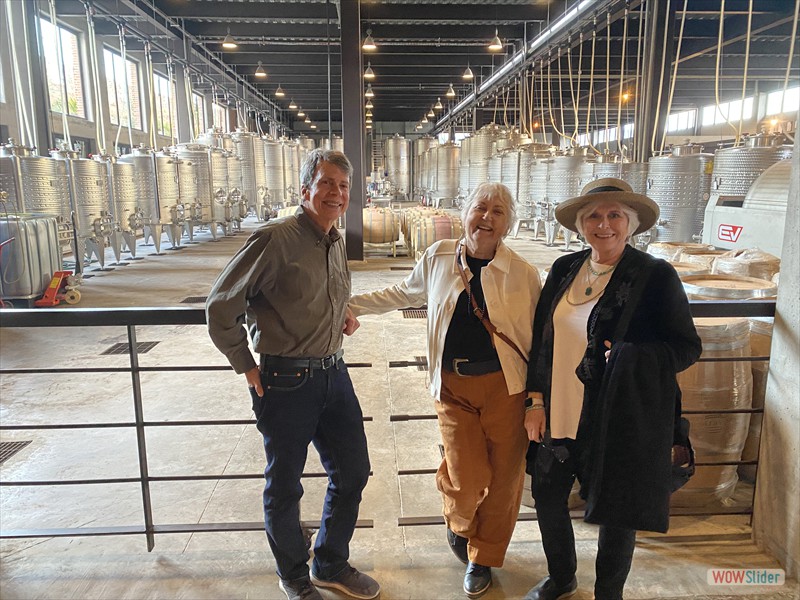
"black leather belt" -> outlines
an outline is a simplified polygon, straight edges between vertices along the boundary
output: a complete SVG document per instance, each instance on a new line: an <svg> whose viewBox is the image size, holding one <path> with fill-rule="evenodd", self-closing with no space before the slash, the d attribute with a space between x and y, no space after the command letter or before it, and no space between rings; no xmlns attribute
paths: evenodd
<svg viewBox="0 0 800 600"><path fill-rule="evenodd" d="M292 369L325 370L335 367L343 355L343 350L341 349L335 353L322 358L293 358L271 355L261 355L261 364L262 370L266 367L270 367Z"/></svg>
<svg viewBox="0 0 800 600"><path fill-rule="evenodd" d="M499 359L494 359L482 361L470 361L467 359L453 359L452 364L452 371L458 375L463 376L473 376L482 375L499 371L502 369Z"/></svg>

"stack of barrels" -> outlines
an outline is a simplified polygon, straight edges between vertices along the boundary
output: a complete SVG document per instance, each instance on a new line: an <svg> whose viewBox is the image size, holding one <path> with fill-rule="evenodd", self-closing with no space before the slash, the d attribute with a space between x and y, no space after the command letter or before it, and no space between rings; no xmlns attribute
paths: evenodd
<svg viewBox="0 0 800 600"><path fill-rule="evenodd" d="M410 209L404 210L401 221L405 240L409 250L409 256L413 256L417 261L421 257L425 250L435 242L444 239L457 239L462 235L461 219L456 215L447 214L445 211L432 209L424 207Z"/></svg>
<svg viewBox="0 0 800 600"><path fill-rule="evenodd" d="M699 467L687 485L673 495L672 504L678 506L701 506L728 501L733 496L738 480L754 481L756 468L752 465L736 465L737 461L753 461L757 459L762 415L748 412L752 408L763 408L768 363L763 360L751 361L749 357L768 356L771 339L771 320L739 318L695 318L695 324L703 344L702 359L729 359L721 362L709 361L699 362L677 376L683 395L683 411L698 411L687 416L691 424L691 437L699 463L735 463ZM779 259L757 251L719 251L696 244L670 244L652 244L648 252L666 257L680 274L688 298L696 300L755 300L771 298L777 294L777 286L770 280L779 267Z"/></svg>

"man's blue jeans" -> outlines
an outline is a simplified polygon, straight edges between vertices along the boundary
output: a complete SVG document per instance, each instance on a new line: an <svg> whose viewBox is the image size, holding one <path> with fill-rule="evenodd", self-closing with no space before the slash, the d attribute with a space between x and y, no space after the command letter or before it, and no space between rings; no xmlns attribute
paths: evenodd
<svg viewBox="0 0 800 600"><path fill-rule="evenodd" d="M349 545L357 520L362 491L368 481L370 469L362 412L344 361L340 359L335 367L326 370L280 369L270 365L261 375L264 396L260 399L251 388L251 395L258 428L263 436L267 463L263 498L266 535L276 561L279 578L290 580L308 576L308 550L300 524L299 503L303 493L301 478L306 461L309 443L314 443L329 480L319 531L316 538L312 568L315 575L323 579L330 579L346 568L349 555Z"/></svg>

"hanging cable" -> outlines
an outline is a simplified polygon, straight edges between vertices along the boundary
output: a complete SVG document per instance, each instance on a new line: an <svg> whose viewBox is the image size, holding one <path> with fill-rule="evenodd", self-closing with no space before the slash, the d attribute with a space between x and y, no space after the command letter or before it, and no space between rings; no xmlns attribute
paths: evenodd
<svg viewBox="0 0 800 600"><path fill-rule="evenodd" d="M131 122L132 116L132 107L130 99L130 92L127 71L127 55L124 26L119 25L118 30L120 42L121 62L123 66L123 78L125 97L125 101L127 109L126 114L126 123L128 131L130 148L133 148L132 126ZM116 154L119 154L119 140L123 124L122 120L119 116L119 98L117 104L119 123L114 145ZM115 75L115 93L117 88L116 83L116 69L114 69Z"/></svg>
<svg viewBox="0 0 800 600"><path fill-rule="evenodd" d="M724 22L725 4L725 0L721 0L720 11L718 34L718 41L715 65L715 93L716 109L721 115L720 104L719 84L720 80L720 67L723 45ZM738 128L730 121L730 105L728 105L728 109L724 117L727 124L733 129L735 134Z"/></svg>
<svg viewBox="0 0 800 600"><path fill-rule="evenodd" d="M93 98L95 129L96 140L100 154L105 154L105 142L104 118L100 96L100 77L97 53L97 48L93 16L94 10L90 0L84 0L87 22L87 38L89 54L89 60L93 84Z"/></svg>
<svg viewBox="0 0 800 600"><path fill-rule="evenodd" d="M790 37L790 46L788 54L788 60L784 78L783 89L783 97L785 100L785 95L788 88L788 85L792 62L794 55L794 49L797 36L798 22L798 18L800 15L800 0L796 0L792 29L792 33Z"/></svg>
<svg viewBox="0 0 800 600"><path fill-rule="evenodd" d="M191 71L188 66L184 66L184 90L189 116L189 140L194 140L197 134L195 126L195 120L197 116L193 100L193 93L191 81Z"/></svg>
<svg viewBox="0 0 800 600"><path fill-rule="evenodd" d="M568 35L566 52L567 60L567 67L569 78L570 90L574 120L576 124L572 135L570 138L574 146L575 139L577 132L577 124L579 120L577 104L572 75L573 71L571 57L572 50L571 45L571 34ZM562 127L566 132L566 125L562 119ZM560 60L559 62L559 80L561 79Z"/></svg>
<svg viewBox="0 0 800 600"><path fill-rule="evenodd" d="M148 88L149 112L149 133L150 145L153 150L157 149L156 126L155 103L155 84L151 48L149 42L144 42L144 49L145 64Z"/></svg>
<svg viewBox="0 0 800 600"><path fill-rule="evenodd" d="M605 129L609 130L609 115L610 93L610 62L611 22L611 12L606 12L606 33L607 37L606 50L606 58L605 101ZM621 138L622 132L620 128L618 138ZM608 151L608 141L606 141L605 149Z"/></svg>
<svg viewBox="0 0 800 600"><path fill-rule="evenodd" d="M746 89L749 61L752 24L753 6L753 0L749 0L745 51L744 68L742 84L741 103L740 117L734 146L738 146L740 143L744 117L744 106L746 93Z"/></svg>
<svg viewBox="0 0 800 600"><path fill-rule="evenodd" d="M678 38L677 42L673 73L671 78L666 111L668 116L667 121L671 112L672 102L677 80L677 72L680 61L682 41L684 33L684 29L688 4L688 0L684 0L683 10L681 15L681 19ZM667 125L663 129L659 152L663 152L666 143L667 131ZM748 46L749 44L749 28L748 30Z"/></svg>
<svg viewBox="0 0 800 600"><path fill-rule="evenodd" d="M69 104L62 44L63 44L62 35L62 31L58 24L57 16L55 6L55 0L49 0L50 18L52 24L56 31L56 36L57 40L56 47L56 52L59 69L59 75L61 90L61 94L62 108L61 112L63 132L64 139L69 149L72 150L72 144L69 129L68 116Z"/></svg>
<svg viewBox="0 0 800 600"><path fill-rule="evenodd" d="M169 92L168 113L169 117L171 145L177 145L177 130L173 108L173 101L174 97L177 93L177 87L174 83L174 68L172 59L168 55L167 60L167 72L169 84Z"/></svg>
<svg viewBox="0 0 800 600"><path fill-rule="evenodd" d="M563 77L562 73L560 51L560 46L557 58L558 62L559 95L559 105L561 120L561 126L563 131L566 132L566 125L564 117L563 98L563 86L562 81ZM569 58L570 48L567 49L568 65L569 63ZM573 137L569 136L571 146L574 141ZM569 137L564 133L559 133L564 137ZM570 84L572 87L571 73L570 71ZM574 105L574 95L573 97L573 107Z"/></svg>
<svg viewBox="0 0 800 600"><path fill-rule="evenodd" d="M575 98L574 112L575 114L575 124L573 138L577 143L578 132L579 134L580 119L579 115L580 111L580 98L582 78L583 41L583 32L581 31L579 35L579 52L577 74L577 86ZM570 82L572 79L572 73L570 68Z"/></svg>
<svg viewBox="0 0 800 600"><path fill-rule="evenodd" d="M540 92L539 96L540 100L540 107L541 111L540 116L540 124L543 138L546 144L547 136L546 138L545 103L545 92L544 61L543 57L540 61Z"/></svg>
<svg viewBox="0 0 800 600"><path fill-rule="evenodd" d="M593 18L592 29L592 40L591 49L590 68L589 81L588 96L586 112L586 133L588 144L595 152L600 153L600 151L593 145L590 129L590 121L593 92L594 73L596 46L596 27L597 23L596 18ZM608 127L606 127L606 146L607 148L609 134Z"/></svg>
<svg viewBox="0 0 800 600"><path fill-rule="evenodd" d="M623 127L622 120L622 97L624 92L625 66L629 13L629 9L626 3L623 19L623 34L621 42L620 72L617 115L617 125L621 134L617 138L617 146L619 154L623 155L622 136ZM637 58L637 71L636 76L637 86L639 81L638 64L638 55ZM636 119L634 115L634 124L636 123Z"/></svg>
<svg viewBox="0 0 800 600"><path fill-rule="evenodd" d="M548 88L547 95L548 103L547 101L550 119L553 129L560 137L565 138L565 135L558 127L553 116L552 108L551 83L550 85L551 75L551 63L548 61L548 73L547 78ZM560 47L558 54L559 68L559 88L561 88L560 65ZM561 112L562 126L563 124L563 102L560 98L559 105ZM548 57L552 53L549 50Z"/></svg>
<svg viewBox="0 0 800 600"><path fill-rule="evenodd" d="M23 85L23 80L19 66L21 62L18 58L14 41L14 36L8 34L6 37L8 43L13 66L14 94L21 137L20 141L23 146L30 147L35 147L35 140L30 122L30 115L33 111L29 111L27 104L27 100L31 100L35 97L31 92L26 100ZM7 21L7 26L11 31L13 21L12 2L5 2ZM27 27L22 27L25 45L26 50L28 47L28 42ZM25 11L27 9L24 4L21 10ZM30 63L27 59L24 64L29 65ZM27 81L30 83L30 76Z"/></svg>
<svg viewBox="0 0 800 600"><path fill-rule="evenodd" d="M663 38L660 67L658 71L659 84L658 93L656 97L656 101L654 117L654 123L658 125L661 111L661 103L663 95L664 73L666 65L665 63L668 43L668 36L664 34ZM650 150L651 154L655 154L655 150L657 133L657 127L653 127L650 143Z"/></svg>

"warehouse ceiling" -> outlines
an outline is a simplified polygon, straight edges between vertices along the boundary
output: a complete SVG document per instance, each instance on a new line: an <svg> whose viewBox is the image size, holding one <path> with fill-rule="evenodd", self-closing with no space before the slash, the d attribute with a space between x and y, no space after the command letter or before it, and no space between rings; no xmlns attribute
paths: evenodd
<svg viewBox="0 0 800 600"><path fill-rule="evenodd" d="M635 94L636 60L642 45L637 41L646 32L644 3L632 0L626 13L625 3L615 0L378 0L361 2L361 42L369 33L378 48L362 52L363 67L374 70L373 121L420 121L439 100L445 108L434 110L436 120L478 89L476 104L485 115L480 121L499 120L517 105L519 85L529 85L535 98L549 93L548 107L564 108L563 127L574 125L573 105L585 103L591 87L595 109L589 118L601 123L606 102L617 110L619 90ZM156 46L180 57L188 44L218 67L199 62L195 87L210 87L213 81L260 107L274 105L279 119L298 132L307 127L289 104L293 99L323 131L328 119L337 124L342 119L340 2L316 0L93 0L98 12L98 33L114 36L121 20L133 30L149 35ZM719 96L721 102L741 97L747 61L745 91L767 91L784 86L795 7L794 0L728 0L720 33L720 0L687 0L684 20L682 0L673 0L675 37L683 25L673 109L693 108ZM509 73L532 69L536 76L500 83L489 91L484 84L512 58L546 35L548 28L576 10L578 15L534 51L529 51ZM83 3L76 0L58 0L59 13L82 15ZM364 102L363 90L355 89L346 92L347 102ZM789 78L796 83L800 69L796 50ZM221 43L228 33L238 43L235 49L225 50ZM455 121L468 125L472 110L459 111ZM501 39L501 50L493 52L487 48L495 33ZM254 76L260 62L267 74L265 79ZM475 77L470 81L461 77L468 66ZM284 97L274 96L279 85L286 92ZM718 39L723 39L722 52L717 55ZM455 97L445 95L452 84ZM241 81L234 89L233 77Z"/></svg>

